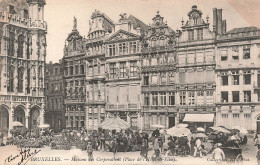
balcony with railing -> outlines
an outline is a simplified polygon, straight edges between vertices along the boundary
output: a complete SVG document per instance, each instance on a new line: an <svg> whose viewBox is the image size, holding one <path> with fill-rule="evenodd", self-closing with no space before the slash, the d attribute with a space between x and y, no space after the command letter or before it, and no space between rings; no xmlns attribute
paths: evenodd
<svg viewBox="0 0 260 165"><path fill-rule="evenodd" d="M142 108L140 107L140 103L129 103L127 104L107 104L107 110L116 110L120 111L120 110L124 111L129 110L134 110Z"/></svg>

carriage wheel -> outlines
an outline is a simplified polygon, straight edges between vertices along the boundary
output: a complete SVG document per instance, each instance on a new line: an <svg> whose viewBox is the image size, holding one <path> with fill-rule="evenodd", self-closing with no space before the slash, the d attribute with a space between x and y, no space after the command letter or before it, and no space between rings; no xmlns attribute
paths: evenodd
<svg viewBox="0 0 260 165"><path fill-rule="evenodd" d="M242 164L243 162L243 156L240 154L236 157L235 162L237 164Z"/></svg>

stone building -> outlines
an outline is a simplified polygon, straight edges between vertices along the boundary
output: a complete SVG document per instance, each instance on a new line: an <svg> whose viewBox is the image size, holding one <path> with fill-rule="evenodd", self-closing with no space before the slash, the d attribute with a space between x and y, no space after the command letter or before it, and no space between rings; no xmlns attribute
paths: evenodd
<svg viewBox="0 0 260 165"><path fill-rule="evenodd" d="M106 49L105 59L106 65L106 79L105 83L106 91L106 109L107 117L111 117L118 116L128 122L130 126L134 129L141 128L141 121L142 121L140 112L141 108L141 83L140 66L141 68L140 59L141 46L140 41L141 34L149 27L132 15L128 16L124 13L120 15L121 17L115 25L115 32L110 35L105 41Z"/></svg>
<svg viewBox="0 0 260 165"><path fill-rule="evenodd" d="M65 98L64 103L66 123L66 128L75 128L77 129L85 126L85 100L86 96L85 83L85 66L84 61L85 55L85 51L83 43L83 37L79 33L77 29L77 20L78 19L74 18L73 30L68 36L65 43L64 52L63 62L64 72L64 87L66 90L64 96Z"/></svg>
<svg viewBox="0 0 260 165"><path fill-rule="evenodd" d="M105 116L105 106L106 102L105 91L105 47L104 42L108 36L114 31L114 22L105 14L97 10L92 13L89 23L89 30L87 38L84 43L84 48L86 49L85 60L84 62L86 67L86 74L85 72L86 80L86 102L85 106L86 124L86 129L97 129L100 123L104 120Z"/></svg>
<svg viewBox="0 0 260 165"><path fill-rule="evenodd" d="M158 12L154 18L152 23L149 27L146 34L142 40L141 61L141 72L142 82L141 86L142 100L142 110L141 110L143 117L143 129L155 129L150 126L156 124L164 125L168 128L174 126L176 122L175 115L177 111L176 104L175 92L176 88L176 54L175 46L176 42L175 40L176 36L175 32L171 29L163 19Z"/></svg>
<svg viewBox="0 0 260 165"><path fill-rule="evenodd" d="M45 0L23 0L19 1L9 0L2 0L0 3L0 106L0 131L7 135L8 131L13 128L13 122L18 121L28 128L33 128L38 125L44 123L44 74L46 51L46 40L47 24L44 20L44 10Z"/></svg>
<svg viewBox="0 0 260 165"><path fill-rule="evenodd" d="M227 32L222 35L218 35L216 39L217 50L216 63L216 97L217 125L222 125L228 128L232 128L234 126L242 126L249 130L256 130L260 132L260 83L260 29L255 27L244 27L242 28L235 28Z"/></svg>
<svg viewBox="0 0 260 165"><path fill-rule="evenodd" d="M177 63L176 67L175 84L175 94L177 110L175 119L179 123L186 122L192 124L196 126L206 127L213 126L214 122L215 114L215 91L216 87L215 78L215 64L216 66L215 57L215 33L210 30L208 21L209 17L207 16L205 22L203 18L203 13L197 9L197 6L192 6L192 10L188 12L188 19L185 23L182 19L182 25L181 29L178 33L176 49L177 55L176 59Z"/></svg>
<svg viewBox="0 0 260 165"><path fill-rule="evenodd" d="M181 30L173 30L158 12L154 18L152 24L148 26L132 15L128 17L123 12L119 21L115 22L102 12L96 10L92 14L87 38L83 38L77 30L77 22L75 18L73 29L66 41L63 60L66 90L65 94L66 120L66 127L78 128L83 126L89 129L97 129L100 123L107 117L118 116L126 121L133 127L144 129L154 129L150 125L158 124L163 125L167 128L174 126L179 123L185 122L198 127L208 127L214 125L223 125L229 128L236 125L242 126L248 129L260 129L260 118L258 114L260 86L259 57L259 29L254 27L238 28L226 32L226 20L222 20L222 9L213 8L213 30L210 30L209 17L203 18L203 13L195 6L188 12L188 21L182 20Z"/></svg>
<svg viewBox="0 0 260 165"><path fill-rule="evenodd" d="M46 123L50 124L50 128L54 130L54 132L58 132L65 128L65 118L64 97L64 91L65 93L64 86L64 76L62 64L61 62L52 64L50 61L46 66L45 73L45 103L46 101L45 107L46 105L45 114L45 119Z"/></svg>

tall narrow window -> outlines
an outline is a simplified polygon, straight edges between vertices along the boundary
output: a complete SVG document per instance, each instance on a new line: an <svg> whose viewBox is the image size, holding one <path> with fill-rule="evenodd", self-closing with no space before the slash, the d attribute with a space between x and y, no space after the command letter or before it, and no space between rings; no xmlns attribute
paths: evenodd
<svg viewBox="0 0 260 165"><path fill-rule="evenodd" d="M110 78L113 78L111 79L116 78L116 63L110 63Z"/></svg>
<svg viewBox="0 0 260 165"><path fill-rule="evenodd" d="M120 63L120 77L122 78L126 77L126 63L124 62L122 63Z"/></svg>
<svg viewBox="0 0 260 165"><path fill-rule="evenodd" d="M121 44L119 44L119 55L122 55L123 53L123 45Z"/></svg>
<svg viewBox="0 0 260 165"><path fill-rule="evenodd" d="M158 93L156 92L154 93L152 93L152 105L158 105Z"/></svg>
<svg viewBox="0 0 260 165"><path fill-rule="evenodd" d="M81 65L80 68L80 74L84 74L84 69L85 71L84 66L85 65Z"/></svg>
<svg viewBox="0 0 260 165"><path fill-rule="evenodd" d="M194 91L189 91L189 105L194 105L195 103L195 96Z"/></svg>
<svg viewBox="0 0 260 165"><path fill-rule="evenodd" d="M76 40L73 40L73 50L76 50Z"/></svg>
<svg viewBox="0 0 260 165"><path fill-rule="evenodd" d="M8 52L9 50L8 55L10 56L14 56L14 47L15 39L15 35L12 31L10 34L9 43L9 47Z"/></svg>
<svg viewBox="0 0 260 165"><path fill-rule="evenodd" d="M232 73L232 77L233 85L239 85L239 72L237 71L233 71Z"/></svg>
<svg viewBox="0 0 260 165"><path fill-rule="evenodd" d="M130 53L136 53L137 51L137 47L136 42L130 42Z"/></svg>
<svg viewBox="0 0 260 165"><path fill-rule="evenodd" d="M8 92L14 92L14 69L11 65L11 67L9 67L9 79L8 88Z"/></svg>
<svg viewBox="0 0 260 165"><path fill-rule="evenodd" d="M109 56L114 56L115 54L115 44L111 44L113 45L109 45Z"/></svg>
<svg viewBox="0 0 260 165"><path fill-rule="evenodd" d="M31 72L30 74L30 68L28 68L27 71L27 93L30 94L30 76Z"/></svg>
<svg viewBox="0 0 260 165"><path fill-rule="evenodd" d="M161 92L160 95L160 105L166 105L166 92Z"/></svg>
<svg viewBox="0 0 260 165"><path fill-rule="evenodd" d="M188 33L188 39L189 41L193 41L194 39L194 30L189 30Z"/></svg>
<svg viewBox="0 0 260 165"><path fill-rule="evenodd" d="M18 47L17 56L22 58L23 56L23 47L24 39L23 35L19 35L18 40Z"/></svg>
<svg viewBox="0 0 260 165"><path fill-rule="evenodd" d="M183 105L181 106L186 105L186 93L187 92L183 91L181 92L180 93L180 105Z"/></svg>
<svg viewBox="0 0 260 165"><path fill-rule="evenodd" d="M198 29L197 32L197 40L203 40L203 29Z"/></svg>
<svg viewBox="0 0 260 165"><path fill-rule="evenodd" d="M221 78L222 84L221 82L222 86L227 86L228 84L228 74L226 72L221 74Z"/></svg>
<svg viewBox="0 0 260 165"><path fill-rule="evenodd" d="M232 91L232 94L233 102L239 102L239 91Z"/></svg>
<svg viewBox="0 0 260 165"><path fill-rule="evenodd" d="M175 105L175 93L173 92L169 92L169 105Z"/></svg>
<svg viewBox="0 0 260 165"><path fill-rule="evenodd" d="M126 43L121 44L123 45L123 54L128 54L128 47Z"/></svg>
<svg viewBox="0 0 260 165"><path fill-rule="evenodd" d="M23 92L23 68L19 68L18 71L18 92L21 93Z"/></svg>
<svg viewBox="0 0 260 165"><path fill-rule="evenodd" d="M26 49L27 55L27 59L30 59L30 39L28 35L27 40L27 51Z"/></svg>
<svg viewBox="0 0 260 165"><path fill-rule="evenodd" d="M250 57L250 46L244 46L243 49L243 59L249 59Z"/></svg>
<svg viewBox="0 0 260 165"><path fill-rule="evenodd" d="M149 106L150 104L150 97L149 93L144 93L144 105Z"/></svg>
<svg viewBox="0 0 260 165"><path fill-rule="evenodd" d="M251 84L251 75L250 71L244 71L244 77L243 75L244 79L244 84L247 85Z"/></svg>
<svg viewBox="0 0 260 165"><path fill-rule="evenodd" d="M221 92L221 102L225 103L228 102L228 92Z"/></svg>
<svg viewBox="0 0 260 165"><path fill-rule="evenodd" d="M244 91L244 102L251 102L251 91Z"/></svg>
<svg viewBox="0 0 260 165"><path fill-rule="evenodd" d="M149 84L149 76L144 76L144 81L143 85L146 86L150 85Z"/></svg>
<svg viewBox="0 0 260 165"><path fill-rule="evenodd" d="M137 62L135 61L131 61L130 64L130 77L137 77Z"/></svg>

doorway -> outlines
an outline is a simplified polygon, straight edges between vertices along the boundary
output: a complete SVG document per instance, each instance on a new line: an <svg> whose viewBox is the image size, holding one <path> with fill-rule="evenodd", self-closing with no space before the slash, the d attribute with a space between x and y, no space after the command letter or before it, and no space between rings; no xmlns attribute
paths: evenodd
<svg viewBox="0 0 260 165"><path fill-rule="evenodd" d="M175 125L175 117L169 117L169 128L176 126Z"/></svg>

